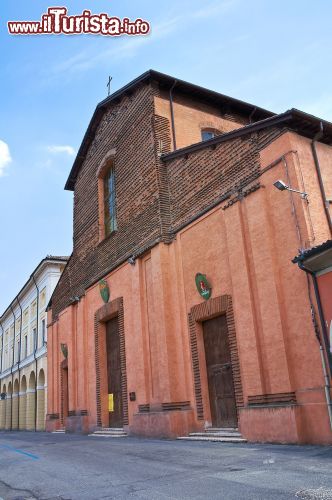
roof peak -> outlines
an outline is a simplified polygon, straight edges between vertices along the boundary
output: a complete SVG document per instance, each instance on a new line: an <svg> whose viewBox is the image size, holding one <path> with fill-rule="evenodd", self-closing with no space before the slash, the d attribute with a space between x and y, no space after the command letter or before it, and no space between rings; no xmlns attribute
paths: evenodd
<svg viewBox="0 0 332 500"><path fill-rule="evenodd" d="M156 80L162 89L169 90L172 86L174 92L190 95L191 99L203 100L220 107L225 106L229 106L238 113L246 114L248 117L254 113L256 121L276 115L274 113L258 106L231 97L209 89L152 69L151 68L125 85L97 104L96 108L87 129L65 185L65 190L74 190L74 188L77 176L93 137L99 122L107 106L127 93L133 92L140 84Z"/></svg>

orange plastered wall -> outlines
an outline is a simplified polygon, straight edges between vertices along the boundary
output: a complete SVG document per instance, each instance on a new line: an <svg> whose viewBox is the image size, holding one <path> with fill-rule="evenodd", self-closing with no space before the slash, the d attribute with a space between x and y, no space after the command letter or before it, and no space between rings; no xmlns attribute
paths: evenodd
<svg viewBox="0 0 332 500"><path fill-rule="evenodd" d="M229 120L222 117L220 112L214 107L188 98L175 96L173 103L175 128L176 142L177 149L196 143L201 141L201 129L215 129L223 133L242 127L245 124L239 120ZM171 127L171 116L169 97L154 97L155 114L167 118Z"/></svg>

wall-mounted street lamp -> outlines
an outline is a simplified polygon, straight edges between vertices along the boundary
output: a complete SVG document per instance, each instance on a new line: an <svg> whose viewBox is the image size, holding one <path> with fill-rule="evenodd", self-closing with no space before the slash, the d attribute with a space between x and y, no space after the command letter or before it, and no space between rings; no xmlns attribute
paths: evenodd
<svg viewBox="0 0 332 500"><path fill-rule="evenodd" d="M281 191L286 190L300 194L302 199L307 199L308 195L306 192L302 192L294 189L285 184L282 180L277 180L273 185L279 190Z"/></svg>

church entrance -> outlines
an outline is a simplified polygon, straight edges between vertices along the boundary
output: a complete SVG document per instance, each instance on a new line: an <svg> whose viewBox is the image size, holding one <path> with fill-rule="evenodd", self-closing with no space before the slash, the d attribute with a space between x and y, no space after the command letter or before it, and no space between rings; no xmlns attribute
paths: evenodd
<svg viewBox="0 0 332 500"><path fill-rule="evenodd" d="M68 416L69 408L69 398L68 377L68 363L66 358L62 363L61 365L62 379L62 423L65 428L66 426L66 420Z"/></svg>
<svg viewBox="0 0 332 500"><path fill-rule="evenodd" d="M106 323L106 337L107 359L108 391L109 427L123 427L123 415L121 373L120 348L120 340L118 324L118 318L116 317Z"/></svg>
<svg viewBox="0 0 332 500"><path fill-rule="evenodd" d="M203 322L203 333L207 373L210 404L212 423L213 427L237 428L237 414L233 378L227 326L226 315L222 315Z"/></svg>

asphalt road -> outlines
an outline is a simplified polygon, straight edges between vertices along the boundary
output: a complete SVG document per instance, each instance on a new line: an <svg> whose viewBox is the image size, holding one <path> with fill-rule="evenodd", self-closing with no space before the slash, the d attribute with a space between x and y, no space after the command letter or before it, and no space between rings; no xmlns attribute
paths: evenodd
<svg viewBox="0 0 332 500"><path fill-rule="evenodd" d="M73 435L18 432L8 433L0 432L0 498L7 500L39 499L48 500L150 499L230 499L234 500L297 499L332 499L332 447L270 445L228 444L122 438L108 438Z"/></svg>

